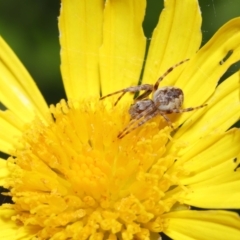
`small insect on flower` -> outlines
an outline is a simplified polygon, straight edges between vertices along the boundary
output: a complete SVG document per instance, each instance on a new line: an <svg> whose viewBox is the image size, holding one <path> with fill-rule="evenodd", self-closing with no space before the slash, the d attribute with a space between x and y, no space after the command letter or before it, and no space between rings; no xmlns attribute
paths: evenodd
<svg viewBox="0 0 240 240"><path fill-rule="evenodd" d="M196 107L191 107L183 109L181 107L183 103L184 99L184 95L183 91L179 88L173 86L169 86L158 88L161 81L174 69L178 66L189 60L190 59L185 60L180 62L171 67L158 79L154 85L150 84L144 84L136 86L132 86L112 93L102 97L99 99L101 100L107 97L120 93L122 93L115 102L114 107L127 92L132 93L137 93L141 91L145 91L135 99L129 110L129 112L131 119L128 125L116 136L120 139L135 129L139 127L151 119L160 114L172 128L173 129L172 123L166 115L167 114L177 113L181 113L195 110L207 106L207 103ZM152 92L152 99L149 99L149 96Z"/></svg>

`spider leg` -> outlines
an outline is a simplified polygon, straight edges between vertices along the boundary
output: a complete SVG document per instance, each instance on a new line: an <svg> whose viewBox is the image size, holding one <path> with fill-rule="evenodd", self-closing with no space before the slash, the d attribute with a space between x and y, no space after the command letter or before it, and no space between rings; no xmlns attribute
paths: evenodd
<svg viewBox="0 0 240 240"><path fill-rule="evenodd" d="M173 129L174 129L174 128L171 121L170 120L163 112L159 112L159 113L165 120L169 126Z"/></svg>
<svg viewBox="0 0 240 240"><path fill-rule="evenodd" d="M118 105L117 104L121 99L127 92L131 93L135 93L141 91L149 92L148 96L152 91L153 87L153 85L149 84L141 84L143 85L134 86L123 89L109 94L104 96L99 99L102 100L106 98L114 95L120 93L122 93L118 98L115 103L114 106ZM146 93L141 94L143 95Z"/></svg>
<svg viewBox="0 0 240 240"><path fill-rule="evenodd" d="M189 60L190 59L186 59L176 64L171 67L161 76L159 78L155 84L153 88L154 88L154 92L155 91L157 90L160 83L173 69Z"/></svg>
<svg viewBox="0 0 240 240"><path fill-rule="evenodd" d="M119 133L117 137L120 139L122 138L129 133L142 125L159 114L159 112L157 108L155 106L154 108L150 107L148 108L137 116L136 118L132 119L126 127Z"/></svg>
<svg viewBox="0 0 240 240"><path fill-rule="evenodd" d="M127 92L125 90L118 98L114 104L115 107L120 100Z"/></svg>
<svg viewBox="0 0 240 240"><path fill-rule="evenodd" d="M150 90L147 90L142 94L138 96L135 100L135 102L146 98L150 95L153 89L148 89Z"/></svg>
<svg viewBox="0 0 240 240"><path fill-rule="evenodd" d="M100 100L102 100L106 98L114 95L120 93L124 93L125 94L127 92L126 89L122 89L122 90L117 91L106 95L101 97Z"/></svg>
<svg viewBox="0 0 240 240"><path fill-rule="evenodd" d="M168 111L170 112L164 112L167 114L176 113L180 113L187 112L202 108L208 105L209 104L205 104L195 107L191 107L183 109L175 109Z"/></svg>

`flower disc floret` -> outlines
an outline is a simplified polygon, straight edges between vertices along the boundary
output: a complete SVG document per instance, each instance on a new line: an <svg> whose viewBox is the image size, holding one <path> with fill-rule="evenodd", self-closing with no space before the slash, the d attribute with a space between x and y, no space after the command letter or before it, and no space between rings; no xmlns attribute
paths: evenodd
<svg viewBox="0 0 240 240"><path fill-rule="evenodd" d="M160 124L163 120L159 117L121 139L116 138L118 133L129 121L129 116L122 113L128 111L123 105L116 108L107 106L110 102L103 102L93 99L88 101L68 102L62 101L58 104L50 108L54 121L44 124L37 119L27 127L22 139L23 149L18 149L8 160L8 167L11 173L6 185L15 204L10 206L15 212L12 217L20 226L33 227L37 237L44 239L49 235L53 239L86 239L92 237L116 239L120 237L124 239L131 239L135 237L141 239L148 239L151 232L161 232L164 228L161 216L166 212L171 211L172 207L178 203L175 196L166 196L166 192L178 185L178 173L168 172L175 163L175 155L166 155L166 145L170 139L170 127L159 129Z"/></svg>

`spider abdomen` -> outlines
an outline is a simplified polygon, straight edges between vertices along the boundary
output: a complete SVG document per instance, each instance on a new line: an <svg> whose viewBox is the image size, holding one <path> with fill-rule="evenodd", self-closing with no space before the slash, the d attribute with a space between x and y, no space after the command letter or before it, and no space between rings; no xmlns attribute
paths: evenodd
<svg viewBox="0 0 240 240"><path fill-rule="evenodd" d="M184 96L183 92L180 88L169 86L168 87L164 87L160 88L154 93L153 97L153 101L160 111L164 111L165 112L170 111L174 109L178 109L182 106L184 98Z"/></svg>

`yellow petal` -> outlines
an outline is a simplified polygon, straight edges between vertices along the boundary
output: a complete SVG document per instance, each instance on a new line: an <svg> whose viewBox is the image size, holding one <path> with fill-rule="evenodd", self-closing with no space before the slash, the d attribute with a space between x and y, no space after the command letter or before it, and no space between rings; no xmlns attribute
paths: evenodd
<svg viewBox="0 0 240 240"><path fill-rule="evenodd" d="M228 239L235 240L240 240L240 218L236 213L224 211L176 211L165 215L164 220L167 225L167 229L163 232L173 239L196 240L207 240L211 239L224 240Z"/></svg>
<svg viewBox="0 0 240 240"><path fill-rule="evenodd" d="M142 28L142 24L144 16L146 4L145 0L124 0L120 1L106 1L106 5L104 13L103 40L103 45L100 51L100 70L102 94L105 95L114 91L133 85L137 85L139 79L144 57L146 40L145 39Z"/></svg>
<svg viewBox="0 0 240 240"><path fill-rule="evenodd" d="M232 167L231 172L228 165L233 161L232 159L227 162L215 168L211 171L205 172L205 177L209 179L201 183L189 186L190 191L187 193L183 202L190 205L199 207L204 208L215 208L236 209L240 208L240 171L234 171Z"/></svg>
<svg viewBox="0 0 240 240"><path fill-rule="evenodd" d="M199 51L188 63L187 68L185 68L181 75L176 82L176 86L180 87L184 91L185 97L185 103L184 107L192 107L197 106L205 102L213 93L220 78L233 63L237 62L240 58L240 18L235 18L227 23L222 27L218 31L208 43L202 48ZM183 121L189 117L182 113L181 117L181 121ZM227 56L230 50L232 53L226 60L226 56ZM190 115L193 113L188 113Z"/></svg>
<svg viewBox="0 0 240 240"><path fill-rule="evenodd" d="M240 151L239 143L240 141L240 130L235 128L223 133L219 134L215 134L211 136L207 136L201 139L195 144L194 144L189 147L182 153L184 155L176 162L175 166L181 165L184 163L189 171L197 171L201 172L213 167L218 164L222 163L229 159L232 159L238 156ZM219 152L222 154L215 154ZM204 162L203 159L207 159Z"/></svg>
<svg viewBox="0 0 240 240"><path fill-rule="evenodd" d="M0 150L5 153L10 154L12 151L12 146L11 142L12 142L10 138L1 134L0 137L0 146L1 144Z"/></svg>
<svg viewBox="0 0 240 240"><path fill-rule="evenodd" d="M66 0L62 0L61 11L59 21L60 40L61 50L61 69L63 81L67 96L70 99L77 99L88 96L98 96L100 91L99 86L99 50L102 40L102 18L104 1L102 0L85 1L73 0L70 1Z"/></svg>
<svg viewBox="0 0 240 240"><path fill-rule="evenodd" d="M201 32L201 13L197 1L188 0L182 1L172 0L164 1L165 7L160 16L159 22L153 34L151 41L144 74L143 83L154 83L158 78L162 74L170 67L179 62L185 59L190 58L196 53L200 46L202 37ZM183 66L181 66L174 70L168 78L175 79L179 76Z"/></svg>
<svg viewBox="0 0 240 240"><path fill-rule="evenodd" d="M20 119L25 122L31 121L36 114L43 120L47 117L46 114L48 112L48 108L44 99L41 94L36 85L29 74L18 59L14 53L4 41L0 36L0 59L1 57L0 66L0 70L1 74L0 81L1 88L0 95L1 102L9 109L13 111L17 116Z"/></svg>
<svg viewBox="0 0 240 240"><path fill-rule="evenodd" d="M233 129L223 134L218 134L208 137L202 139L192 147L188 148L188 151L183 154L185 155L176 162L175 168L184 163L184 170L190 173L181 179L182 185L186 185L189 187L189 191L185 194L183 202L187 204L204 208L240 208L240 172L237 168L239 163L237 157L240 153L240 149L239 145L240 139L240 131L237 129Z"/></svg>
<svg viewBox="0 0 240 240"><path fill-rule="evenodd" d="M11 154L14 147L16 147L17 144L19 139L22 134L24 123L19 119L18 119L16 115L15 115L11 112L7 110L5 111L0 111L0 151L4 152L8 154Z"/></svg>
<svg viewBox="0 0 240 240"><path fill-rule="evenodd" d="M17 213L13 210L9 209L0 209L0 239L12 240L16 240L20 239L23 240L28 240L32 239L33 235L34 229L30 227L24 227L24 228L18 225L13 221L11 220L11 216L12 216Z"/></svg>
<svg viewBox="0 0 240 240"><path fill-rule="evenodd" d="M240 88L239 79L239 73L237 72L222 83L218 86L215 93L208 102L208 106L201 110L196 110L192 116L188 118L181 128L178 130L174 136L174 139L184 140L186 144L192 143L198 139L208 135L216 132L220 133L226 131L230 127L239 119L240 115L239 89ZM188 117L188 113L184 113L185 117ZM179 125L183 119L181 117Z"/></svg>
<svg viewBox="0 0 240 240"><path fill-rule="evenodd" d="M5 178L9 175L9 172L6 166L6 162L8 162L4 159L0 158L0 186L3 186L5 182Z"/></svg>

